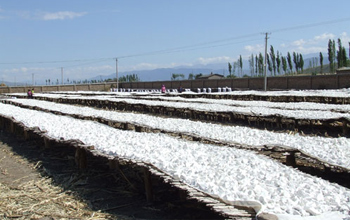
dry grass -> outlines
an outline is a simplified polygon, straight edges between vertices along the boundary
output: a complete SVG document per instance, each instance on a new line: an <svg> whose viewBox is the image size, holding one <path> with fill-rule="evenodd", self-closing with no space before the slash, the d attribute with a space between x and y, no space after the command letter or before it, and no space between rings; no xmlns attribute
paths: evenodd
<svg viewBox="0 0 350 220"><path fill-rule="evenodd" d="M61 188L52 184L51 179L49 178L42 178L38 181L29 181L14 188L4 185L0 183L0 219L40 219L49 217L49 219L110 219L114 217L104 213L91 211L84 201L80 201L69 191L65 191Z"/></svg>

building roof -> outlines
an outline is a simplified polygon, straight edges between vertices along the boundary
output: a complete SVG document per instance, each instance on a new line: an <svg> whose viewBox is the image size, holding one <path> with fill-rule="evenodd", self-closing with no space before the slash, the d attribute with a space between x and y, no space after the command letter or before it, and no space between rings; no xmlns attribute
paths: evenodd
<svg viewBox="0 0 350 220"><path fill-rule="evenodd" d="M350 67L344 67L337 69L336 72L338 74L350 74Z"/></svg>
<svg viewBox="0 0 350 220"><path fill-rule="evenodd" d="M219 74L215 74L211 73L212 74L203 75L197 78L200 79L208 79L215 78L216 79L220 78L224 78L224 75Z"/></svg>

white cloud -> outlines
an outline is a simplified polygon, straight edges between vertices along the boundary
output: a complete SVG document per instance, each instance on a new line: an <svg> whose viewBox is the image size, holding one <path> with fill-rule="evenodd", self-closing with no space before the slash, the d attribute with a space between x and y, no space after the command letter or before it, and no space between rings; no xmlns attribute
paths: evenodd
<svg viewBox="0 0 350 220"><path fill-rule="evenodd" d="M121 68L117 69L121 72L128 71L145 70L149 70L161 68L168 68L183 67L183 66L190 67L195 65L192 63L177 63L173 62L171 63L164 64L146 63L139 63L131 66L125 65L119 67Z"/></svg>
<svg viewBox="0 0 350 220"><path fill-rule="evenodd" d="M283 48L287 47L288 46L284 43L283 43L279 45Z"/></svg>
<svg viewBox="0 0 350 220"><path fill-rule="evenodd" d="M317 42L322 41L329 41L327 40L335 38L335 35L331 33L324 33L320 35L314 37L313 40Z"/></svg>
<svg viewBox="0 0 350 220"><path fill-rule="evenodd" d="M264 51L264 45L260 44L256 44L258 45L248 45L243 48L250 53L258 53L262 51Z"/></svg>
<svg viewBox="0 0 350 220"><path fill-rule="evenodd" d="M83 16L87 14L87 12L75 12L69 11L51 12L47 12L37 11L34 13L33 13L29 11L20 11L16 13L25 19L29 19L44 20L46 21L51 20L61 20L72 19Z"/></svg>
<svg viewBox="0 0 350 220"><path fill-rule="evenodd" d="M105 65L101 66L94 66L82 68L83 71L92 72L98 72L107 71L111 71L115 70L115 66L112 67L111 65Z"/></svg>
<svg viewBox="0 0 350 220"><path fill-rule="evenodd" d="M337 41L339 37L342 41L343 45L347 44L350 40L350 38L345 31L339 35L336 35L332 33L325 33L318 35L314 36L313 38L307 39L300 39L289 43L285 43L285 42L279 45L283 48L283 52L296 52L304 54L316 53L323 52L327 52L328 45L328 41L329 39Z"/></svg>
<svg viewBox="0 0 350 220"><path fill-rule="evenodd" d="M304 45L308 43L304 40L302 39L298 40L297 40L293 42L292 41L292 45L299 47L303 46Z"/></svg>
<svg viewBox="0 0 350 220"><path fill-rule="evenodd" d="M296 52L304 54L316 53L323 52L327 52L327 46L324 47L318 46L314 47L299 47L295 49Z"/></svg>
<svg viewBox="0 0 350 220"><path fill-rule="evenodd" d="M158 64L146 63L140 63L135 65L134 65L129 69L132 70L147 70L159 68L162 67Z"/></svg>
<svg viewBox="0 0 350 220"><path fill-rule="evenodd" d="M62 11L60 12L49 13L49 12L40 13L40 16L42 20L58 20L73 19L77 17L79 17L83 16L87 14L87 12L78 12L64 11Z"/></svg>
<svg viewBox="0 0 350 220"><path fill-rule="evenodd" d="M25 67L21 67L23 68L20 68L20 72L24 72L24 73L28 72L29 69Z"/></svg>
<svg viewBox="0 0 350 220"><path fill-rule="evenodd" d="M202 57L198 58L198 62L201 64L205 65L215 63L225 62L229 62L233 59L227 56L221 56L219 57L204 58Z"/></svg>

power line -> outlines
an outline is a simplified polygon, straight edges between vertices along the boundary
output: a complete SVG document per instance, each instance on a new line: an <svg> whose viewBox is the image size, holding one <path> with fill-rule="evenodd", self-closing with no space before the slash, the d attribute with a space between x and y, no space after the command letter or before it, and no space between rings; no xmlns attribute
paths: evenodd
<svg viewBox="0 0 350 220"><path fill-rule="evenodd" d="M307 28L319 26L328 24L341 23L339 22L349 21L350 19L350 17L346 18L338 19L327 21L326 21L315 23L308 24L295 26L293 27L282 28L273 30L270 30L270 32L282 32L286 31L302 29Z"/></svg>
<svg viewBox="0 0 350 220"><path fill-rule="evenodd" d="M101 59L92 60L91 58L91 62L88 62L77 64L64 66L67 67L71 67L80 66L96 63L103 62L109 60L116 59L114 58L99 58Z"/></svg>
<svg viewBox="0 0 350 220"><path fill-rule="evenodd" d="M136 57L140 56L155 55L159 54L174 53L180 52L197 50L202 49L218 47L230 45L243 43L248 42L261 40L258 38L255 39L242 41L238 42L222 44L209 46L201 46L203 47L194 46L182 47L164 50L149 52L137 54L134 54L126 56L119 56L120 59Z"/></svg>
<svg viewBox="0 0 350 220"><path fill-rule="evenodd" d="M216 45L204 46L210 44L210 42L203 43L190 46L186 46L156 51L142 53L138 54L134 54L123 56L118 56L118 59L122 59L135 57L153 55L171 53L176 53L180 52L197 50L201 49L218 47L236 44L260 40L259 38L255 38L255 39L229 43ZM77 64L69 65L64 66L65 68L70 67L86 65L95 63L102 62L109 60L116 59L116 57L113 57L109 58L87 59L73 60L53 61L49 61L27 62L18 62L4 63L0 63L1 64L41 64L69 62L84 62L86 63L81 63ZM244 38L246 37L253 36L255 35L246 35L244 36L236 37L236 39ZM216 43L219 42L224 42L234 38L227 38L229 39L215 41Z"/></svg>

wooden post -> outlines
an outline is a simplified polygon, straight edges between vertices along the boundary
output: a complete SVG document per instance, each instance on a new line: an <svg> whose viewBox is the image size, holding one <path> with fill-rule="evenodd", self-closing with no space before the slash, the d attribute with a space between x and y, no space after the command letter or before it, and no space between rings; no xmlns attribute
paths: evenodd
<svg viewBox="0 0 350 220"><path fill-rule="evenodd" d="M51 147L49 138L45 137L44 138L44 144L45 148L50 148Z"/></svg>
<svg viewBox="0 0 350 220"><path fill-rule="evenodd" d="M87 157L85 149L80 148L79 146L76 150L75 155L75 161L79 168L82 169L86 169L87 167Z"/></svg>
<svg viewBox="0 0 350 220"><path fill-rule="evenodd" d="M344 119L343 118L343 122L342 125L343 123L342 129L343 127L343 134L346 135L348 134L349 130L348 125L348 121Z"/></svg>
<svg viewBox="0 0 350 220"><path fill-rule="evenodd" d="M282 122L282 117L279 117L279 115L276 119L276 127L280 129L284 128L283 127Z"/></svg>
<svg viewBox="0 0 350 220"><path fill-rule="evenodd" d="M27 129L24 128L23 133L24 138L25 140L29 140L30 138L30 136Z"/></svg>
<svg viewBox="0 0 350 220"><path fill-rule="evenodd" d="M135 131L138 132L142 132L142 127L140 126L135 126Z"/></svg>
<svg viewBox="0 0 350 220"><path fill-rule="evenodd" d="M286 157L286 165L294 167L296 167L295 152L289 152Z"/></svg>
<svg viewBox="0 0 350 220"><path fill-rule="evenodd" d="M178 193L180 201L186 201L187 197L187 192L183 190L179 189Z"/></svg>
<svg viewBox="0 0 350 220"><path fill-rule="evenodd" d="M10 122L10 127L9 128L11 133L14 133L15 132L15 128L14 123L11 119Z"/></svg>
<svg viewBox="0 0 350 220"><path fill-rule="evenodd" d="M127 130L132 130L130 124L127 122L124 123L124 128L122 129Z"/></svg>
<svg viewBox="0 0 350 220"><path fill-rule="evenodd" d="M147 202L153 202L153 192L152 188L151 175L150 171L146 168L143 168L144 178L145 187L146 195Z"/></svg>

